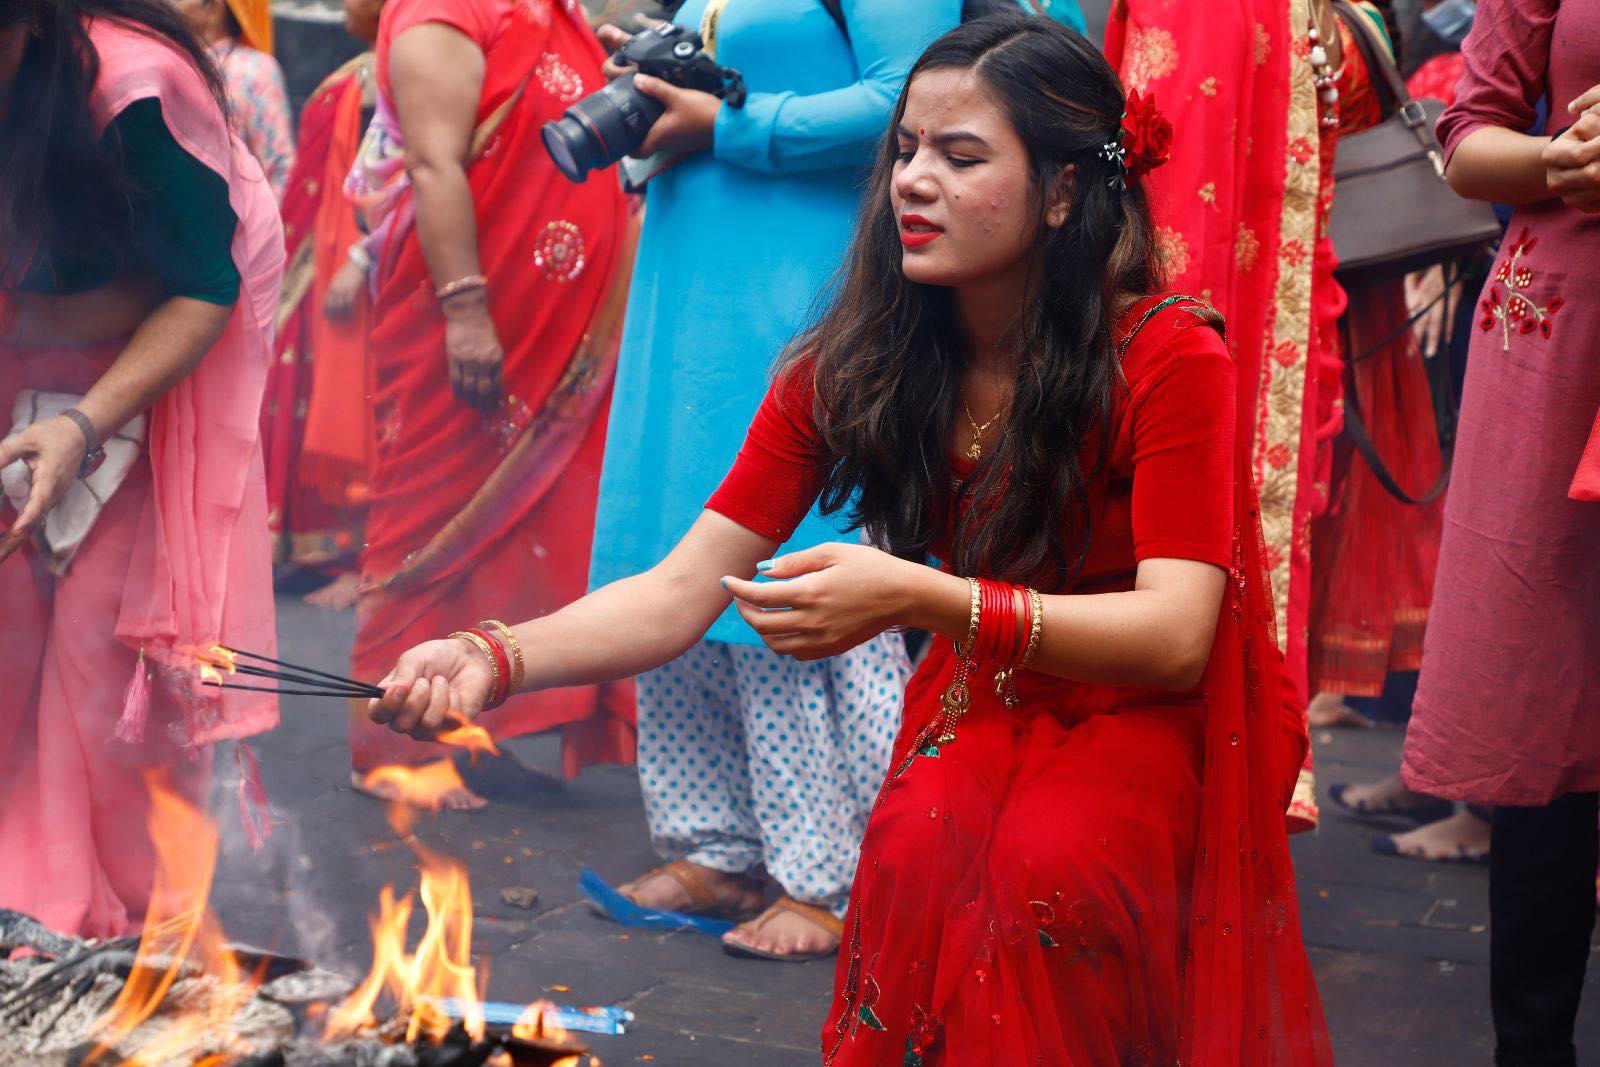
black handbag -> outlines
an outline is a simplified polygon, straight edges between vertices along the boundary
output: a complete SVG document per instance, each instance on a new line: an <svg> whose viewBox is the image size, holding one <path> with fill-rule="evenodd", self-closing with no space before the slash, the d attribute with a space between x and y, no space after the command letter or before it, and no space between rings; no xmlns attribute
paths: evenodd
<svg viewBox="0 0 1600 1067"><path fill-rule="evenodd" d="M1485 250L1502 232L1490 204L1459 197L1444 179L1443 151L1433 130L1444 105L1435 100L1414 100L1370 19L1346 0L1335 0L1335 10L1348 26L1378 92L1385 118L1378 126L1340 138L1334 163L1335 191L1330 227L1342 278L1398 276L1432 265L1467 259Z"/></svg>

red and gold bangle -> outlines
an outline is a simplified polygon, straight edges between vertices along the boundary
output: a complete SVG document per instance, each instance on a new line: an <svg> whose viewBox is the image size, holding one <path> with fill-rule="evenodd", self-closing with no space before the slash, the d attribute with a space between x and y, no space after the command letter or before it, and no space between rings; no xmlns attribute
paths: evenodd
<svg viewBox="0 0 1600 1067"><path fill-rule="evenodd" d="M509 679L509 662L496 642L489 639L487 635L478 630L465 630L452 633L450 638L464 640L478 649L487 659L491 672L491 686L485 709L497 707L503 702L507 694L507 683Z"/></svg>
<svg viewBox="0 0 1600 1067"><path fill-rule="evenodd" d="M968 630L964 641L955 647L959 659L970 659L974 654L981 623L981 588L979 579L968 577L970 602Z"/></svg>
<svg viewBox="0 0 1600 1067"><path fill-rule="evenodd" d="M525 676L525 660L521 646L510 627L501 620L489 619L478 623L479 631L493 631L498 635L499 641L509 654L511 663L508 695L519 691Z"/></svg>
<svg viewBox="0 0 1600 1067"><path fill-rule="evenodd" d="M1018 664L1019 668L1027 667L1036 654L1041 639L1043 622L1042 597L1038 591L1030 587L1026 591L1029 619L1027 644Z"/></svg>
<svg viewBox="0 0 1600 1067"><path fill-rule="evenodd" d="M975 651L975 657L985 662L994 662L1002 641L999 631L1003 623L999 606L999 588L996 582L986 579L979 579L981 593L978 647Z"/></svg>

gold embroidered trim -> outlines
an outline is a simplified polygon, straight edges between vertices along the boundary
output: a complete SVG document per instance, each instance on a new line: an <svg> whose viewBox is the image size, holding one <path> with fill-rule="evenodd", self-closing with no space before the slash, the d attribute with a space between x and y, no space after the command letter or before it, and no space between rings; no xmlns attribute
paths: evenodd
<svg viewBox="0 0 1600 1067"><path fill-rule="evenodd" d="M1278 248L1277 279L1266 350L1263 355L1253 463L1259 485L1263 532L1266 541L1279 644L1282 648L1288 636L1287 609L1291 564L1295 551L1294 517L1311 325L1311 290L1320 170L1318 152L1291 154L1289 147L1303 142L1318 146L1318 105L1309 59L1286 47L1290 86L1285 158L1285 190ZM1288 33L1309 23L1309 0L1290 0L1287 18Z"/></svg>
<svg viewBox="0 0 1600 1067"><path fill-rule="evenodd" d="M1289 818L1303 821L1309 824L1314 830L1320 822L1320 814L1316 799L1314 774L1310 769L1301 768L1298 775L1287 814Z"/></svg>
<svg viewBox="0 0 1600 1067"><path fill-rule="evenodd" d="M315 242L309 237L300 243L285 271L281 288L276 327L277 332L280 336L287 321L311 290L315 276Z"/></svg>

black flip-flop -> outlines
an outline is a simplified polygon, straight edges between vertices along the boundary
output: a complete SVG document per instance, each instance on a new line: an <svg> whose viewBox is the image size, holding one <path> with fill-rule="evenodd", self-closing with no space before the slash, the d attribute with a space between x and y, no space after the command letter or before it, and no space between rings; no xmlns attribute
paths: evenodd
<svg viewBox="0 0 1600 1067"><path fill-rule="evenodd" d="M1379 854L1421 862L1448 864L1487 866L1489 862L1488 852L1478 855L1471 855L1463 853L1453 856L1429 857L1412 855L1401 851L1391 835L1373 835L1369 840L1369 844L1373 851Z"/></svg>
<svg viewBox="0 0 1600 1067"><path fill-rule="evenodd" d="M1361 820L1380 819L1404 819L1423 825L1448 817L1456 811L1454 803L1447 800L1431 800L1407 807L1401 807L1391 801L1379 806L1358 807L1348 802L1344 796L1352 786L1348 783L1333 783L1329 789L1329 799L1338 809L1351 816Z"/></svg>

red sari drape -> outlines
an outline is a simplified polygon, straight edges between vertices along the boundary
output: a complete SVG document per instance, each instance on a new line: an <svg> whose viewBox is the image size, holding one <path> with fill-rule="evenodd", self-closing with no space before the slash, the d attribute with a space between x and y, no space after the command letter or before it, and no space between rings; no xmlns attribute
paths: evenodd
<svg viewBox="0 0 1600 1067"><path fill-rule="evenodd" d="M1312 691L1371 697L1381 696L1388 673L1419 669L1442 531L1444 497L1419 505L1406 505L1387 491L1346 438L1336 441L1328 512L1312 527L1313 583L1309 673ZM1401 278L1361 282L1349 290L1348 310L1339 324L1339 340L1367 432L1401 487L1419 498L1436 482L1442 462L1428 377L1414 333L1405 327L1409 314ZM1346 135L1373 127L1383 119L1381 100L1347 27L1342 26L1345 58L1339 84L1340 133Z"/></svg>
<svg viewBox="0 0 1600 1067"><path fill-rule="evenodd" d="M1170 162L1147 177L1170 285L1211 301L1226 317L1239 373L1239 429L1250 441L1252 470L1259 488L1267 567L1291 697L1303 707L1307 699L1307 644L1311 590L1310 524L1326 505L1334 439L1341 426L1341 373L1334 328L1345 297L1333 279L1334 255L1325 227L1332 196L1332 155L1338 131L1320 127L1306 32L1311 20L1310 0L1241 0L1223 5L1184 0L1116 0L1107 25L1106 53L1128 87L1153 95L1176 129ZM1288 812L1292 830L1315 827L1317 810L1309 757Z"/></svg>
<svg viewBox="0 0 1600 1067"><path fill-rule="evenodd" d="M387 672L406 648L489 618L520 620L551 612L585 592L605 427L633 241L627 205L612 174L573 185L554 168L540 142L540 126L601 81L602 50L577 5L539 0L389 0L379 41L380 92L385 92L386 44L407 25L438 20L471 35L485 53L487 65L468 175L491 311L504 351L505 403L486 418L452 395L435 287L414 228L402 227L389 238L381 261L371 345L374 356L377 457L362 566L365 585L353 658L356 676L375 680ZM624 685L557 690L515 697L480 720L497 739L560 728L567 774L593 762L631 762L634 748L632 689ZM378 727L352 725L355 768L426 758L433 749ZM394 216L409 218L409 192Z"/></svg>
<svg viewBox="0 0 1600 1067"><path fill-rule="evenodd" d="M363 94L371 92L372 54L365 52L330 75L307 100L300 119L296 161L282 201L287 262L278 316L278 330L261 417L268 487L268 517L276 560L303 565L353 564L362 541L363 507L373 452L367 341L369 303L364 294L350 318L334 323L321 313L322 301L351 244L361 239L353 209L343 196L342 185L359 145Z"/></svg>
<svg viewBox="0 0 1600 1067"><path fill-rule="evenodd" d="M1178 557L1225 566L1229 580L1203 685L1187 693L1070 681L1025 671L1017 678L1018 705L1008 708L994 693L992 664L978 664L970 683L972 702L950 739L940 736L941 698L956 668L951 642L941 636L909 684L891 768L866 830L821 1043L829 1065L1128 1067L1254 1067L1331 1064L1327 1033L1299 930L1297 901L1283 814L1307 743L1302 708L1286 701L1247 447L1232 434L1233 368L1209 310L1181 298L1148 298L1136 305L1126 322L1148 321L1126 349L1110 459L1088 495L1091 541L1081 576L1057 594L1130 590L1138 559ZM780 381L759 412L737 464L707 507L779 542L814 500L827 464L818 441L809 376L802 371ZM952 460L952 475L966 480L972 465Z"/></svg>

